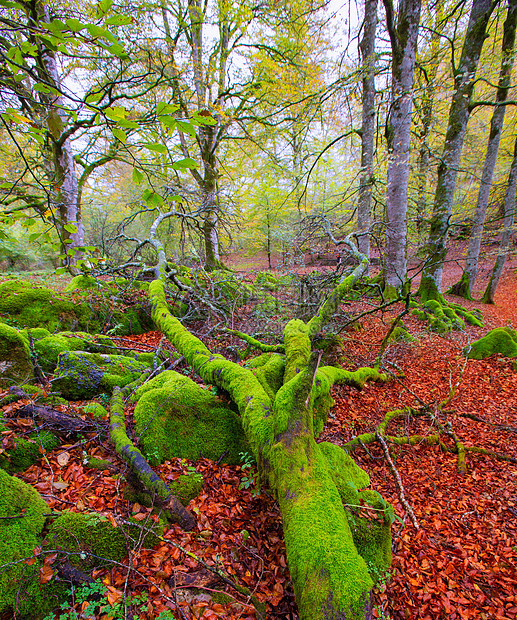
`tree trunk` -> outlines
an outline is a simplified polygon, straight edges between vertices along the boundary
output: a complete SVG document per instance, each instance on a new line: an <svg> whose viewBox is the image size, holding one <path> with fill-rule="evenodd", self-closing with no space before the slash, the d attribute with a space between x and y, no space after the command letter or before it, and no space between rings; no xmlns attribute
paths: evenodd
<svg viewBox="0 0 517 620"><path fill-rule="evenodd" d="M425 65L426 71L422 72L424 84L416 89L422 92L420 103L419 113L421 124L417 133L420 144L418 156L417 174L416 228L418 248L420 248L425 230L425 223L427 218L428 196L428 183L430 159L430 139L433 116L434 101L437 75L441 60L440 53L441 36L446 22L443 18L443 12L444 0L440 0L434 7L434 18L431 24L430 45L430 51L428 55L419 57L419 62Z"/></svg>
<svg viewBox="0 0 517 620"><path fill-rule="evenodd" d="M423 302L431 298L440 297L443 265L446 257L447 249L447 238L457 176L465 134L470 113L470 107L475 80L475 76L483 44L487 36L488 21L497 3L490 0L473 0L470 16L459 65L455 71L454 92L450 108L447 131L439 169L429 236L426 264L423 270L419 293Z"/></svg>
<svg viewBox="0 0 517 620"><path fill-rule="evenodd" d="M362 39L359 46L362 60L362 118L361 141L361 173L357 213L357 224L359 231L369 232L371 216L371 198L374 182L373 162L375 123L375 44L378 0L365 0L365 13L363 25L364 30ZM370 235L366 234L358 238L358 250L369 258L370 254Z"/></svg>
<svg viewBox="0 0 517 620"><path fill-rule="evenodd" d="M51 193L53 205L58 213L53 214L59 223L59 230L62 252L65 257L63 264L75 272L74 266L80 256L78 249L84 246L84 230L79 203L78 182L70 137L65 133L66 121L63 98L59 95L38 93L44 106L46 114L45 122L48 130L50 156L47 164L52 185ZM58 92L63 89L55 55L52 50L42 47L39 41L40 50L37 60L37 71L42 83L53 86ZM46 6L39 0L32 5L30 19L36 26L42 21L47 23L51 21Z"/></svg>
<svg viewBox="0 0 517 620"><path fill-rule="evenodd" d="M478 262L485 219L488 205L493 174L495 168L506 108L504 104L508 97L514 60L514 50L517 22L517 0L510 0L503 33L501 66L496 98L497 105L494 110L491 122L488 144L480 185L474 218L474 223L471 232L465 266L461 279L452 287L450 292L468 299L472 299L472 290L477 274Z"/></svg>
<svg viewBox="0 0 517 620"><path fill-rule="evenodd" d="M370 618L372 610L370 594L373 584L366 562L350 527L341 494L347 484L355 485L353 479L347 477L348 471L341 470L315 439L316 402L327 396L335 380L360 385L368 378L383 378L374 369L365 369L352 373L329 367L318 370L319 353L311 354L311 340L334 313L342 297L365 271L368 261L363 257L361 263L350 276L344 277L317 314L307 325L299 320L290 321L284 330L285 356L285 370L278 377L283 386L270 396L252 371L211 353L203 343L189 332L170 313L167 307L163 282L157 279L149 286L154 321L204 381L216 385L226 391L238 408L245 433L258 463L261 476L267 479L278 500L282 514L288 561L301 620L314 620L356 618ZM385 557L389 563L390 550L389 522L385 513L384 529L386 546ZM349 457L338 446L331 446L330 450L341 463ZM284 365L280 363L277 372L281 373ZM323 423L317 416L319 431ZM357 488L368 486L364 480Z"/></svg>
<svg viewBox="0 0 517 620"><path fill-rule="evenodd" d="M512 229L515 217L517 182L517 138L514 147L514 154L509 175L504 204L504 226L496 260L491 277L482 299L484 303L494 304L496 290L503 271L506 259L509 249Z"/></svg>
<svg viewBox="0 0 517 620"><path fill-rule="evenodd" d="M386 287L389 294L399 290L405 285L407 276L406 244L407 228L407 200L409 176L409 152L411 133L412 94L418 30L421 6L420 0L403 0L399 3L396 28L392 20L393 6L390 0L384 0L393 55L392 64L392 102L387 127L387 135L389 155L387 189L386 276Z"/></svg>

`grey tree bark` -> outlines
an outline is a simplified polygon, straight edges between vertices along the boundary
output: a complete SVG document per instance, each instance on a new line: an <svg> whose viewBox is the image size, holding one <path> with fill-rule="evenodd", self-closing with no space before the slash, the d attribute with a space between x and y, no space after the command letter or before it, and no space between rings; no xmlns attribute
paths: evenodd
<svg viewBox="0 0 517 620"><path fill-rule="evenodd" d="M78 179L76 172L70 135L65 131L67 125L63 97L59 95L39 93L45 114L44 121L48 129L48 142L49 156L47 162L47 172L51 179L52 192L51 196L53 205L58 213L59 231L63 250L76 254L67 256L64 263L72 269L79 256L76 249L84 246L84 230L79 203ZM40 40L34 40L40 49L37 58L38 76L43 83L54 87L59 93L63 90L56 57L53 51L43 46ZM51 22L47 6L40 1L30 4L29 19L37 27L40 22ZM75 225L77 232L72 232L65 227L71 224ZM66 245L64 241L72 241Z"/></svg>
<svg viewBox="0 0 517 620"><path fill-rule="evenodd" d="M497 256L492 274L482 299L484 303L494 304L496 291L503 271L510 245L511 233L515 218L517 183L517 138L514 147L514 153L509 175L508 180L504 204L504 217L503 232L501 238Z"/></svg>
<svg viewBox="0 0 517 620"><path fill-rule="evenodd" d="M473 225L470 236L465 266L461 279L452 287L451 292L470 299L477 274L480 251L485 219L488 206L493 174L495 168L506 108L505 103L508 98L514 61L514 51L517 22L517 0L509 0L507 17L504 24L502 47L502 58L494 112L492 117L486 155L481 178Z"/></svg>
<svg viewBox="0 0 517 620"><path fill-rule="evenodd" d="M440 297L443 265L447 254L447 239L456 182L464 139L471 108L471 103L477 68L483 44L487 36L488 21L499 0L473 0L466 34L459 65L454 70L454 91L449 113L448 126L439 169L429 236L426 265L424 267L419 291L422 301Z"/></svg>
<svg viewBox="0 0 517 620"><path fill-rule="evenodd" d="M359 231L368 231L371 223L371 198L374 182L373 160L374 152L375 110L375 44L378 0L365 0L364 7L365 12L363 26L363 36L359 46L362 62L362 117L361 140L361 173L357 213L357 224ZM358 238L358 249L363 254L370 258L370 234L366 234Z"/></svg>
<svg viewBox="0 0 517 620"><path fill-rule="evenodd" d="M419 126L415 130L420 144L419 149L416 179L417 187L416 214L416 230L418 238L418 246L420 247L425 231L425 222L427 217L428 203L428 188L429 166L431 161L430 152L430 140L433 117L436 82L439 66L443 59L440 52L440 46L441 38L446 22L443 17L444 0L439 0L434 6L432 18L430 24L430 42L427 53L423 53L418 56L418 62L426 69L419 72L416 76L421 76L424 81L417 84L416 90L421 92L419 103L415 103L419 120Z"/></svg>
<svg viewBox="0 0 517 620"><path fill-rule="evenodd" d="M411 116L412 112L414 71L421 6L421 0L401 0L398 7L396 25L394 21L394 8L391 0L383 0L386 11L387 25L392 47L392 102L386 129L389 154L387 189L386 278L386 288L389 294L402 288L406 284L407 270L406 247L407 225L407 201L409 177L409 152L411 133Z"/></svg>

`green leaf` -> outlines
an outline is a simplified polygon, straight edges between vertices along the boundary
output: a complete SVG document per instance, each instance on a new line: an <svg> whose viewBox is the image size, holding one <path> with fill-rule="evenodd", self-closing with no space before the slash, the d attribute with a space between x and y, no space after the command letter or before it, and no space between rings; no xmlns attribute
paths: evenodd
<svg viewBox="0 0 517 620"><path fill-rule="evenodd" d="M125 51L123 46L117 43L113 43L112 45L106 48L110 53L119 58L124 60L129 59L129 56L126 51Z"/></svg>
<svg viewBox="0 0 517 620"><path fill-rule="evenodd" d="M161 154L165 154L169 151L165 145L157 143L146 143L142 145L142 146L147 149Z"/></svg>
<svg viewBox="0 0 517 620"><path fill-rule="evenodd" d="M138 170L137 168L133 168L132 175L133 182L137 185L140 185L143 179L144 179L144 175L142 171Z"/></svg>
<svg viewBox="0 0 517 620"><path fill-rule="evenodd" d="M133 22L133 18L131 16L127 16L118 14L106 19L104 23L107 25L116 25L114 26L123 25L127 25L132 23Z"/></svg>
<svg viewBox="0 0 517 620"><path fill-rule="evenodd" d="M72 234L77 233L78 229L77 225L69 223L68 223L63 226L63 229Z"/></svg>
<svg viewBox="0 0 517 620"><path fill-rule="evenodd" d="M49 94L49 93L57 95L59 94L58 91L54 88L42 83L38 83L34 84L33 89L35 91L44 93Z"/></svg>
<svg viewBox="0 0 517 620"><path fill-rule="evenodd" d="M177 120L176 123L177 125L179 130L189 133L192 137L196 137L196 130L194 126L188 122L184 121Z"/></svg>
<svg viewBox="0 0 517 620"><path fill-rule="evenodd" d="M112 108L106 109L104 113L109 119L114 121L118 121L125 118L127 111L124 107L119 106Z"/></svg>
<svg viewBox="0 0 517 620"><path fill-rule="evenodd" d="M123 130L118 128L119 127L112 127L112 132L114 136L124 144L126 143L127 139L127 135Z"/></svg>
<svg viewBox="0 0 517 620"><path fill-rule="evenodd" d="M30 244L40 237L41 233L37 232L38 233L33 233L29 235L28 240Z"/></svg>
<svg viewBox="0 0 517 620"><path fill-rule="evenodd" d="M74 18L70 18L65 20L66 25L70 31L74 32L78 32L86 28L86 25L82 23L78 20Z"/></svg>
<svg viewBox="0 0 517 620"><path fill-rule="evenodd" d="M195 169L198 167L197 162L191 158L186 158L173 163L171 167L176 170Z"/></svg>
<svg viewBox="0 0 517 620"><path fill-rule="evenodd" d="M163 200L162 196L161 196L155 192L152 192L148 198L147 197L146 201L149 206L158 207L158 208L164 204L164 200Z"/></svg>
<svg viewBox="0 0 517 620"><path fill-rule="evenodd" d="M159 102L156 107L156 114L159 115L165 115L163 114L169 115L175 113L178 109L179 111L179 107L178 105L168 104L164 102Z"/></svg>
<svg viewBox="0 0 517 620"><path fill-rule="evenodd" d="M193 116L191 120L196 122L196 124L201 125L213 125L217 124L217 120L215 119L211 116L202 115L196 112Z"/></svg>
<svg viewBox="0 0 517 620"><path fill-rule="evenodd" d="M113 0L100 0L97 7L99 15L104 15L108 12L111 7L113 3Z"/></svg>
<svg viewBox="0 0 517 620"><path fill-rule="evenodd" d="M121 120L117 120L117 125L124 128L131 129L138 129L139 127L139 123L131 120L123 119L119 119Z"/></svg>
<svg viewBox="0 0 517 620"><path fill-rule="evenodd" d="M162 124L168 127L176 129L178 124L175 117L168 115L162 115L164 116L159 116L159 120L163 123Z"/></svg>
<svg viewBox="0 0 517 620"><path fill-rule="evenodd" d="M65 267L60 267L54 270L56 271L54 273L57 275L61 275L66 273L67 271Z"/></svg>
<svg viewBox="0 0 517 620"><path fill-rule="evenodd" d="M87 29L91 36L95 38L103 38L115 44L117 41L116 37L110 32L106 29L101 27L94 24L87 24Z"/></svg>

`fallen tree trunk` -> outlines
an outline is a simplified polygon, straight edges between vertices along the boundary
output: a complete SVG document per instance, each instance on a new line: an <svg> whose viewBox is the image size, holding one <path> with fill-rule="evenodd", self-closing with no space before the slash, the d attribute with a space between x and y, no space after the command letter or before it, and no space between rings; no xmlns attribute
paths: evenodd
<svg viewBox="0 0 517 620"><path fill-rule="evenodd" d="M159 279L151 283L149 291L155 323L205 382L225 390L238 408L246 436L257 460L261 476L268 481L279 502L283 520L288 561L300 618L306 620L370 618L372 614L371 593L374 582L389 565L391 558L390 527L393 511L374 491L359 491L370 483L368 477L338 446L317 444L315 440L314 419L322 427L322 417L329 408L329 393L334 381L340 381L361 386L367 378L385 379L373 369L362 369L352 374L332 367L318 370L319 354L311 354L311 340L335 312L341 299L367 268L368 261L360 254L361 263L351 275L341 281L317 314L308 324L295 320L288 323L284 332L285 364L277 365L281 376L269 381L268 390L263 387L265 376L259 381L260 367L254 372L213 354L168 311L164 283ZM369 502L375 504L378 517L375 523L367 522L354 510ZM279 380L281 387L275 390L270 387ZM352 510L343 508L344 497Z"/></svg>

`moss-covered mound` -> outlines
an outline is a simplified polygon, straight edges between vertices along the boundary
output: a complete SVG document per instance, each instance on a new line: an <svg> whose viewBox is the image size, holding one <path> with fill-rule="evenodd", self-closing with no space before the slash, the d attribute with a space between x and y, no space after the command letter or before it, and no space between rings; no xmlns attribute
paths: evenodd
<svg viewBox="0 0 517 620"><path fill-rule="evenodd" d="M16 472L23 471L41 459L44 454L51 451L60 444L59 439L49 431L33 432L25 437L18 437L14 440L14 444L5 446L0 456L0 468L10 472ZM0 432L7 430L0 417Z"/></svg>
<svg viewBox="0 0 517 620"><path fill-rule="evenodd" d="M78 330L93 333L98 333L107 330L120 335L143 333L153 327L146 297L142 292L141 297L126 299L124 294L115 295L110 288L106 290L74 286L72 291L60 293L24 280L10 280L0 284L0 313L9 324L22 327L46 329L50 333L68 330Z"/></svg>
<svg viewBox="0 0 517 620"><path fill-rule="evenodd" d="M468 311L460 305L449 302L442 298L439 300L435 299L431 299L420 305L416 302L412 300L410 304L412 314L422 320L427 322L431 329L439 333L445 333L455 330L465 330L465 323L479 327L483 326L482 318L480 311L476 309Z"/></svg>
<svg viewBox="0 0 517 620"><path fill-rule="evenodd" d="M68 294L59 294L52 290L21 280L12 280L0 284L0 314L4 315L11 322L19 326L34 328L44 328L52 332L59 330L76 329L81 329L85 331L99 331L99 324L92 315L92 311L87 303L74 301Z"/></svg>
<svg viewBox="0 0 517 620"><path fill-rule="evenodd" d="M79 400L92 398L102 393L112 393L114 386L123 387L136 379L144 372L149 369L149 365L143 361L125 356L66 351L58 355L58 362L54 378L52 381L53 389L58 390L67 400Z"/></svg>
<svg viewBox="0 0 517 620"><path fill-rule="evenodd" d="M127 555L129 550L141 544L150 549L158 543L157 535L163 535L163 526L158 525L153 522L139 525L136 521L132 524L116 527L105 517L96 513L87 514L67 512L57 518L50 526L47 539L50 546L69 554L70 563L84 571L97 567L106 566L113 562L117 562L121 560ZM141 525L152 531L148 533L143 531Z"/></svg>
<svg viewBox="0 0 517 620"><path fill-rule="evenodd" d="M33 370L28 343L17 330L3 323L0 323L0 390L13 385L19 385L24 383L30 379L33 375Z"/></svg>
<svg viewBox="0 0 517 620"><path fill-rule="evenodd" d="M171 371L166 371L157 376L137 390L133 399L138 401L134 412L135 422L135 432L139 437L139 447L151 464L157 464L173 457L180 457L196 460L203 457L217 460L223 457L224 462L239 463L239 453L248 449L239 417L208 390L181 374Z"/></svg>
<svg viewBox="0 0 517 620"><path fill-rule="evenodd" d="M41 544L41 535L45 522L45 515L50 509L34 489L22 481L11 476L0 468L0 614L5 618L10 611L15 618L14 609L18 610L16 617L37 618L42 609L46 607L39 582L39 562L29 564L16 561L34 559L34 549Z"/></svg>
<svg viewBox="0 0 517 620"><path fill-rule="evenodd" d="M105 336L98 336L94 337L86 332L59 332L61 333L46 336L39 339L34 338L34 348L38 359L38 363L44 372L53 372L57 365L59 354L69 351L80 351L100 353L117 353L118 351L113 341Z"/></svg>
<svg viewBox="0 0 517 620"><path fill-rule="evenodd" d="M498 353L506 357L517 357L517 332L508 326L503 328L497 328L490 331L482 338L472 343L468 352L468 357L476 360L484 359L493 354Z"/></svg>

